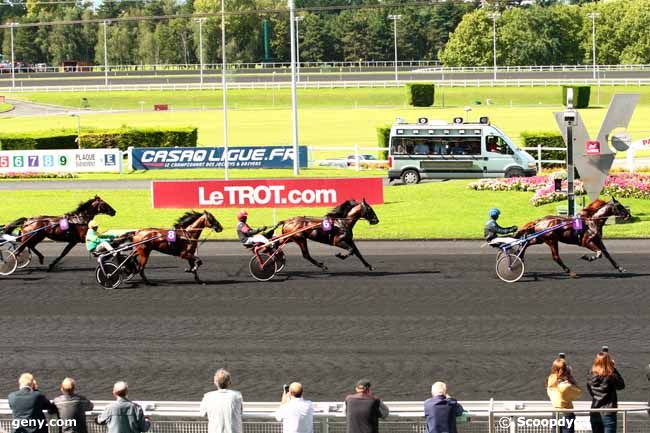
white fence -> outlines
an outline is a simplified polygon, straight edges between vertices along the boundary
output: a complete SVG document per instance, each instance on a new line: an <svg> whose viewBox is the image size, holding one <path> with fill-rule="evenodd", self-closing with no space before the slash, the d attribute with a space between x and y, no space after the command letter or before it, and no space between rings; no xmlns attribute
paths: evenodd
<svg viewBox="0 0 650 433"><path fill-rule="evenodd" d="M542 164L546 163L551 164L564 164L566 161L566 159L560 160L548 160L542 159L542 151L557 151L566 152L567 149L563 147L544 147L540 145L533 147L527 147L521 148L526 151L532 152L532 156L536 159L537 169L539 173L542 169Z"/></svg>
<svg viewBox="0 0 650 433"><path fill-rule="evenodd" d="M380 152L387 152L388 148L378 147L363 147L358 145L352 146L339 146L321 147L309 145L308 148L308 155L309 167L349 168L358 171L365 169L379 169L388 167L388 161L380 158Z"/></svg>

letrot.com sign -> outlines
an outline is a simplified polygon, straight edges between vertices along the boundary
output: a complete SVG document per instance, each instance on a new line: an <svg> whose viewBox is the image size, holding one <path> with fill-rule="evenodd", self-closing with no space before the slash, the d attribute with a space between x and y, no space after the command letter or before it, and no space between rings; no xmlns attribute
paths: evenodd
<svg viewBox="0 0 650 433"><path fill-rule="evenodd" d="M136 170L166 169L224 168L224 147L207 147L185 148L177 147L175 148L130 148L131 169ZM228 160L230 168L293 168L294 152L292 146L248 146L246 147L228 147ZM307 167L307 146L299 146L299 162L301 167Z"/></svg>
<svg viewBox="0 0 650 433"><path fill-rule="evenodd" d="M70 173L81 172L120 172L122 159L120 149L73 149L71 150L36 150L14 151L0 151L0 173L21 173L66 172Z"/></svg>
<svg viewBox="0 0 650 433"><path fill-rule="evenodd" d="M334 206L345 200L365 198L369 204L383 204L383 183L381 178L343 179L299 179L247 180L219 181L152 181L153 208L221 208L244 207L248 208L263 207L327 207Z"/></svg>

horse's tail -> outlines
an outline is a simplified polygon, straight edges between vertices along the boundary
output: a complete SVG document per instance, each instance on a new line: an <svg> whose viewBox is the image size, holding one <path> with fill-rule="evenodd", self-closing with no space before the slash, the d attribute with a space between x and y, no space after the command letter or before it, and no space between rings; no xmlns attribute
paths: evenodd
<svg viewBox="0 0 650 433"><path fill-rule="evenodd" d="M521 227L519 229L514 235L515 238L520 238L526 235L533 234L535 231L536 221L532 221L527 223Z"/></svg>
<svg viewBox="0 0 650 433"><path fill-rule="evenodd" d="M134 231L130 231L114 238L111 243L116 246L127 243L131 243L133 242L133 238L136 232Z"/></svg>
<svg viewBox="0 0 650 433"><path fill-rule="evenodd" d="M6 234L10 234L17 228L23 225L24 222L28 220L29 219L25 217L21 217L4 226L3 230L2 231Z"/></svg>

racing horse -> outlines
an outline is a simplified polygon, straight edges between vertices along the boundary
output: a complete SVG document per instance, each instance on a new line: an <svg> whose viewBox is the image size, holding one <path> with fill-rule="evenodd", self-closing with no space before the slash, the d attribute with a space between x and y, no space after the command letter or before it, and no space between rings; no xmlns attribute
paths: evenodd
<svg viewBox="0 0 650 433"><path fill-rule="evenodd" d="M567 267L559 256L559 242L580 246L589 249L596 254L583 254L582 259L589 261L598 260L603 254L619 272L626 272L610 255L602 240L602 229L608 217L614 216L629 220L631 216L627 209L613 197L609 202L597 199L584 208L577 217L581 220L582 229L576 229L573 223L574 217L547 216L528 223L521 227L514 237L519 238L532 235L545 229L558 225L563 225L557 229L529 240L528 246L544 243L549 246L554 261L560 265L564 271L572 277L577 275Z"/></svg>
<svg viewBox="0 0 650 433"><path fill-rule="evenodd" d="M100 213L113 216L117 213L111 206L97 195L92 198L79 204L76 209L61 216L48 216L22 217L4 226L4 233L10 234L19 227L21 234L20 238L21 243L15 251L16 255L20 254L25 248L29 248L38 258L41 265L44 261L44 255L35 248L45 237L55 241L68 243L59 256L48 266L48 272L53 270L57 263L64 258L75 245L85 242L89 222Z"/></svg>
<svg viewBox="0 0 650 433"><path fill-rule="evenodd" d="M297 244L301 251L303 257L316 266L327 271L325 264L317 261L310 255L307 244L307 239L334 246L347 250L347 254L337 253L335 256L343 260L352 255L357 256L367 269L373 270L372 266L366 261L359 251L353 240L353 228L359 219L367 219L370 225L377 225L379 220L373 208L363 198L361 202L353 200L347 200L333 209L324 217L315 217L299 216L288 219L283 222L282 235L288 235L291 241ZM332 226L329 230L324 229L324 220L326 225ZM313 229L307 229L312 225Z"/></svg>
<svg viewBox="0 0 650 433"><path fill-rule="evenodd" d="M129 233L130 240L135 243L143 242L136 246L140 262L140 275L146 284L151 284L145 275L144 270L150 255L153 250L169 255L179 257L188 261L190 267L184 271L193 273L196 282L203 283L198 276L198 269L202 262L196 254L199 238L204 228L211 228L217 233L222 231L223 227L211 213L206 211L201 212L189 211L182 215L176 222L172 230L159 228L148 228Z"/></svg>

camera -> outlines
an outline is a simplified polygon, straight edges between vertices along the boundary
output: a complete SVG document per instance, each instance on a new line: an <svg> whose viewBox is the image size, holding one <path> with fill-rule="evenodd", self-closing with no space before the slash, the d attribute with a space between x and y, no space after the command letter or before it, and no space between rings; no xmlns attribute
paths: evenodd
<svg viewBox="0 0 650 433"><path fill-rule="evenodd" d="M573 111L565 111L563 116L563 120L566 122L570 124L574 124L576 121L576 113Z"/></svg>
<svg viewBox="0 0 650 433"><path fill-rule="evenodd" d="M566 354L564 352L560 352L558 355L559 358L562 359L566 359Z"/></svg>
<svg viewBox="0 0 650 433"><path fill-rule="evenodd" d="M289 388L290 388L289 384L284 384L283 387L283 391L285 394L289 392Z"/></svg>
<svg viewBox="0 0 650 433"><path fill-rule="evenodd" d="M609 351L609 347L607 345L603 345L601 349L602 352L608 353Z"/></svg>

